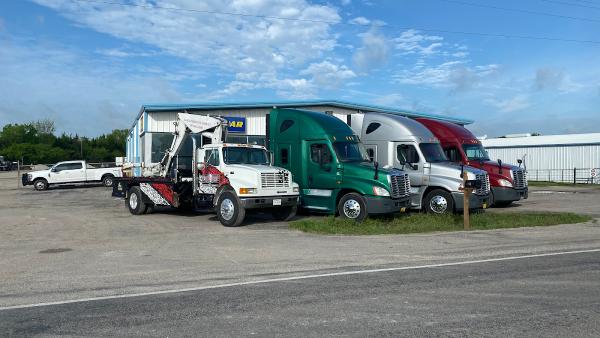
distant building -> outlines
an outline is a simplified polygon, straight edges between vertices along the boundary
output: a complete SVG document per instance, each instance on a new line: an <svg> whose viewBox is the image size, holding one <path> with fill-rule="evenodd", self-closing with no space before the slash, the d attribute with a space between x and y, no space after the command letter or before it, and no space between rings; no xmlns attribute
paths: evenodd
<svg viewBox="0 0 600 338"><path fill-rule="evenodd" d="M170 104L150 104L142 106L130 130L127 142L126 153L126 162L135 164L134 174L138 176L141 172L141 166L148 166L159 162L166 150L171 145L177 113L184 112L195 114L205 114L224 117L234 126L229 128L228 142L241 143L253 143L265 145L267 132L267 116L272 108L296 108L317 111L333 115L345 121L349 121L349 115L354 113L369 112L386 112L411 117L428 117L452 122L462 125L471 124L472 120L413 112L396 108L368 105L332 100L312 100L306 101L235 103ZM191 143L189 149L182 152L188 151L191 157Z"/></svg>
<svg viewBox="0 0 600 338"><path fill-rule="evenodd" d="M530 180L546 180L572 182L573 178L573 169L577 169L577 181L583 181L590 177L589 173L591 168L600 168L600 133L590 133L586 134L577 134L532 136L501 138L490 138L482 140L483 145L487 149L491 159L500 159L508 163L516 163L516 159L522 159L528 171Z"/></svg>

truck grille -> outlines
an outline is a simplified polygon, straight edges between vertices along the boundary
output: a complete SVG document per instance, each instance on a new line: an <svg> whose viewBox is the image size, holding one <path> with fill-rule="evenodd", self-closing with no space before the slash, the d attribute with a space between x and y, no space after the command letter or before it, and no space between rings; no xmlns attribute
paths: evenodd
<svg viewBox="0 0 600 338"><path fill-rule="evenodd" d="M478 195L488 195L490 190L490 183L488 174L484 174L478 174L476 175L476 179L481 181L481 184L480 188L476 189L475 194Z"/></svg>
<svg viewBox="0 0 600 338"><path fill-rule="evenodd" d="M393 174L390 176L391 196L393 198L400 198L405 197L410 195L410 182L408 174Z"/></svg>
<svg viewBox="0 0 600 338"><path fill-rule="evenodd" d="M521 169L513 171L513 187L516 189L523 189L527 187L528 185L526 171L525 171Z"/></svg>
<svg viewBox="0 0 600 338"><path fill-rule="evenodd" d="M285 188L290 187L290 176L288 172L280 172L278 173L261 173L261 186L263 189L276 188Z"/></svg>

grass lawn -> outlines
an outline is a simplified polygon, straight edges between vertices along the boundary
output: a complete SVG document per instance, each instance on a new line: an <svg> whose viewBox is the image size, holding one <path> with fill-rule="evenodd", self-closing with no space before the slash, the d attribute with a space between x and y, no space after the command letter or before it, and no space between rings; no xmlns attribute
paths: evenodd
<svg viewBox="0 0 600 338"><path fill-rule="evenodd" d="M290 228L312 233L323 234L366 235L422 233L440 231L456 231L463 230L463 220L462 215L435 215L419 213L400 214L395 217L371 217L360 223L331 216L325 217L312 217L290 222ZM513 212L511 213L477 213L471 215L471 229L483 230L492 229L526 227L579 223L589 221L592 217L570 213L544 213L522 212Z"/></svg>

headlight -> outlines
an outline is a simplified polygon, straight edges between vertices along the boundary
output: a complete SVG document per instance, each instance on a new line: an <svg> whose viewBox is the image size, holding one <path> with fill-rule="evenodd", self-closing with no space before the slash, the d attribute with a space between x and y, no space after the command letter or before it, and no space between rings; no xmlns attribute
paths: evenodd
<svg viewBox="0 0 600 338"><path fill-rule="evenodd" d="M240 194L255 194L257 193L257 189L255 188L240 188L239 191Z"/></svg>
<svg viewBox="0 0 600 338"><path fill-rule="evenodd" d="M373 186L373 191L374 195L379 196L388 196L389 198L390 194L389 191L384 188L377 186Z"/></svg>
<svg viewBox="0 0 600 338"><path fill-rule="evenodd" d="M498 182L499 185L503 187L508 187L512 188L513 186L513 184L509 181L505 179L499 179Z"/></svg>
<svg viewBox="0 0 600 338"><path fill-rule="evenodd" d="M299 192L299 187L295 186L294 188L293 186L293 192Z"/></svg>
<svg viewBox="0 0 600 338"><path fill-rule="evenodd" d="M27 174L27 178L29 182L30 181L32 180L32 175L31 174Z"/></svg>

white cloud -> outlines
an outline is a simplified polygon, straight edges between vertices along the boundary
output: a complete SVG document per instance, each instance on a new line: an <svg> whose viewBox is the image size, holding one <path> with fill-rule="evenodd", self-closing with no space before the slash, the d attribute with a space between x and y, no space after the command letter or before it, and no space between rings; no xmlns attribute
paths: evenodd
<svg viewBox="0 0 600 338"><path fill-rule="evenodd" d="M536 71L534 83L534 87L538 90L557 90L562 93L566 93L575 92L583 88L584 86L571 80L570 76L563 71L563 70L551 68L541 68Z"/></svg>
<svg viewBox="0 0 600 338"><path fill-rule="evenodd" d="M405 84L420 85L425 85L438 88L450 88L456 90L463 90L468 89L476 85L481 80L498 72L500 66L496 64L483 65L479 66L469 66L465 61L457 60L445 62L439 65L431 66L425 64L423 60L419 60L412 69L402 71L394 76L394 82Z"/></svg>
<svg viewBox="0 0 600 338"><path fill-rule="evenodd" d="M46 117L54 119L60 132L64 132L90 136L117 128L127 128L142 103L149 102L183 100L182 96L174 86L159 73L148 73L144 75L130 70L126 71L91 59L64 46L47 45L41 46L31 43L31 40L21 41L13 40L9 43L3 43L0 52L0 86L2 90L0 94L0 122L5 123L19 123Z"/></svg>
<svg viewBox="0 0 600 338"><path fill-rule="evenodd" d="M324 62L310 64L308 68L307 68L299 73L303 75L311 75L313 80L316 85L327 88L338 88L343 82L356 77L355 73L344 65L340 66L334 64L328 61L322 61Z"/></svg>
<svg viewBox="0 0 600 338"><path fill-rule="evenodd" d="M353 56L353 62L360 70L366 71L380 66L386 63L389 57L389 49L388 42L385 37L373 28L367 32L360 35L362 42L362 46L356 50Z"/></svg>
<svg viewBox="0 0 600 338"><path fill-rule="evenodd" d="M442 41L443 37L423 34L420 34L418 30L410 29L401 33L400 36L394 39L395 48L405 54L419 54L425 56L436 54L443 45Z"/></svg>
<svg viewBox="0 0 600 338"><path fill-rule="evenodd" d="M490 99L485 102L489 104L496 107L501 112L505 113L512 112L524 109L530 107L529 96L522 94L520 94L510 98L504 100Z"/></svg>
<svg viewBox="0 0 600 338"><path fill-rule="evenodd" d="M366 25L370 24L371 21L370 20L366 18L361 16L362 17L356 17L349 21L349 23L359 25Z"/></svg>
<svg viewBox="0 0 600 338"><path fill-rule="evenodd" d="M224 69L236 72L252 69L266 72L301 65L308 61L320 58L324 53L332 50L336 44L336 38L330 31L331 23L296 21L217 14L208 14L96 3L77 2L68 0L33 0L39 4L52 8L71 20L100 32L108 34L124 40L137 43L141 42L161 49L173 55L197 62L211 62ZM184 8L216 12L245 13L268 16L339 22L340 18L335 8L326 6L310 4L304 0L250 1L236 0L229 2L214 0L200 2L191 0L158 0L144 4L148 6Z"/></svg>
<svg viewBox="0 0 600 338"><path fill-rule="evenodd" d="M351 2L351 0L341 0L340 3L344 6L346 6L350 4Z"/></svg>

